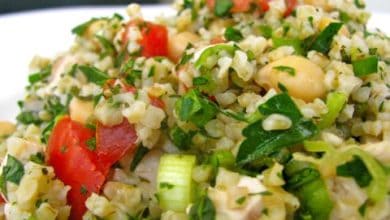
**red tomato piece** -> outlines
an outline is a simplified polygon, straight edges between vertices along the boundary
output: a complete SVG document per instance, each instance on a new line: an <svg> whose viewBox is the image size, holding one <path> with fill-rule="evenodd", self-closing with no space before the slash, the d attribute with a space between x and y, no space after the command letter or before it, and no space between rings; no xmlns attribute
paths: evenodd
<svg viewBox="0 0 390 220"><path fill-rule="evenodd" d="M111 127L105 126L99 123L97 124L96 133L96 149L95 151L98 157L100 163L104 167L110 167L127 153L134 151L136 146L135 145L137 138L136 132L134 126L130 124L127 120L123 120L122 123Z"/></svg>
<svg viewBox="0 0 390 220"><path fill-rule="evenodd" d="M233 13L235 13L246 12L250 10L251 0L233 0L233 6L231 10L229 10Z"/></svg>
<svg viewBox="0 0 390 220"><path fill-rule="evenodd" d="M237 13L249 11L251 3L251 0L233 0L233 6L230 10L230 12L235 13ZM207 0L206 3L209 8L209 9L213 11L215 7L216 0Z"/></svg>
<svg viewBox="0 0 390 220"><path fill-rule="evenodd" d="M297 0L285 0L286 6L286 11L284 12L284 16L286 17L290 15L295 9L297 5Z"/></svg>
<svg viewBox="0 0 390 220"><path fill-rule="evenodd" d="M258 0L257 3L257 4L261 9L264 13L265 12L269 10L269 0Z"/></svg>
<svg viewBox="0 0 390 220"><path fill-rule="evenodd" d="M68 194L68 203L72 206L71 213L71 219L78 220L82 218L82 216L86 210L85 201L92 192L99 193L100 190L105 180L105 176L101 170L96 166L97 158L94 153L87 149L86 141L94 137L94 133L92 130L85 128L82 124L72 121L67 115L56 124L49 139L47 155L49 165L52 165L58 178L64 182L64 184L71 186L71 190Z"/></svg>
<svg viewBox="0 0 390 220"><path fill-rule="evenodd" d="M165 108L165 104L161 98L150 96L149 95L150 103L150 104L158 108L163 109Z"/></svg>
<svg viewBox="0 0 390 220"><path fill-rule="evenodd" d="M141 48L141 55L147 57L164 56L168 56L168 32L166 27L162 25L156 24L150 22L139 20L134 20L128 23L122 36L122 46L126 46L128 42L128 30L130 27L137 26L141 29L141 33L142 37L138 43L140 44Z"/></svg>

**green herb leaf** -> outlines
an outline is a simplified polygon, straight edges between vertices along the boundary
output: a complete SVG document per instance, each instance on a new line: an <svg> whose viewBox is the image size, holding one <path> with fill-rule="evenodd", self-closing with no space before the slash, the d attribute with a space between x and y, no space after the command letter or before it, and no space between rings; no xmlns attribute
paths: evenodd
<svg viewBox="0 0 390 220"><path fill-rule="evenodd" d="M215 220L216 213L215 208L213 202L209 199L207 195L205 196L203 196L198 200L194 203L190 210L189 215L190 220Z"/></svg>
<svg viewBox="0 0 390 220"><path fill-rule="evenodd" d="M85 185L81 185L80 190L80 194L84 196L86 196L88 194L88 190L86 186Z"/></svg>
<svg viewBox="0 0 390 220"><path fill-rule="evenodd" d="M329 52L331 44L335 35L337 34L342 27L343 25L343 23L332 23L328 25L311 44L309 43L310 46L309 47L310 50L315 50L324 54L326 54Z"/></svg>
<svg viewBox="0 0 390 220"><path fill-rule="evenodd" d="M43 68L40 72L34 73L30 75L29 75L28 79L30 83L30 84L34 84L40 81L41 81L49 76L50 76L52 68L51 65L46 66L48 67Z"/></svg>
<svg viewBox="0 0 390 220"><path fill-rule="evenodd" d="M217 55L223 51L231 55L234 55L235 51L239 48L237 46L229 44L219 44L206 48L195 62L195 67L198 69L202 69L200 68L205 67L206 69L210 69L213 67L207 66L207 62L208 58L212 56Z"/></svg>
<svg viewBox="0 0 390 220"><path fill-rule="evenodd" d="M364 9L366 5L365 5L364 1L360 0L354 0L354 3L356 7L360 9Z"/></svg>
<svg viewBox="0 0 390 220"><path fill-rule="evenodd" d="M95 151L96 149L96 138L94 137L91 138L86 141L87 148L91 151Z"/></svg>
<svg viewBox="0 0 390 220"><path fill-rule="evenodd" d="M24 174L24 168L23 164L14 157L8 154L7 158L7 162L5 166L3 168L2 175L4 176L4 180L7 181L14 183L18 185L20 182Z"/></svg>
<svg viewBox="0 0 390 220"><path fill-rule="evenodd" d="M75 27L71 30L72 33L78 35L78 36L82 36L88 28L89 26L90 25L97 20L98 20L97 18L93 18Z"/></svg>
<svg viewBox="0 0 390 220"><path fill-rule="evenodd" d="M298 39L288 38L283 38L273 37L272 39L273 43L273 47L276 48L284 46L290 46L294 48L295 52L295 53L300 55L304 54L303 43L302 41Z"/></svg>
<svg viewBox="0 0 390 220"><path fill-rule="evenodd" d="M232 27L227 27L224 33L224 35L225 39L229 41L233 41L237 42L242 40L243 38L243 36L239 30L235 29Z"/></svg>
<svg viewBox="0 0 390 220"><path fill-rule="evenodd" d="M207 85L209 81L206 77L201 76L193 78L193 84L194 86L198 86Z"/></svg>
<svg viewBox="0 0 390 220"><path fill-rule="evenodd" d="M372 177L369 172L362 160L359 157L355 156L353 160L337 167L337 175L340 176L349 177L353 177L357 183L360 187L365 187L369 185L372 179Z"/></svg>
<svg viewBox="0 0 390 220"><path fill-rule="evenodd" d="M19 123L27 125L30 124L34 124L38 125L42 122L38 115L36 113L29 111L22 111L17 115L16 119Z"/></svg>
<svg viewBox="0 0 390 220"><path fill-rule="evenodd" d="M130 168L131 171L134 171L138 165L142 160L147 153L149 152L149 148L145 147L141 144L137 149L134 155L134 157L131 163Z"/></svg>
<svg viewBox="0 0 390 220"><path fill-rule="evenodd" d="M268 100L268 101L258 107L259 112L264 115L268 115L273 114L275 113L284 115L290 118L293 122L293 123L297 122L302 118L302 114L300 112L298 108L293 101L290 96L285 93L281 93L281 94L276 95Z"/></svg>
<svg viewBox="0 0 390 220"><path fill-rule="evenodd" d="M348 100L348 96L343 93L339 92L332 92L334 93L329 93L327 97L326 103L328 110L326 114L322 116L321 120L318 125L321 129L327 128L331 126L336 120L340 112L341 112Z"/></svg>
<svg viewBox="0 0 390 220"><path fill-rule="evenodd" d="M235 202L240 205L242 205L246 200L246 196L241 196L243 197L239 197L238 200L237 198Z"/></svg>
<svg viewBox="0 0 390 220"><path fill-rule="evenodd" d="M114 45L106 38L100 35L96 35L94 36L98 39L102 46L104 50L104 54L114 54L116 50L115 49Z"/></svg>
<svg viewBox="0 0 390 220"><path fill-rule="evenodd" d="M289 129L285 130L265 131L262 126L262 119L250 125L243 130L243 134L246 138L241 144L237 155L236 162L240 165L244 165L269 156L278 152L284 148L292 146L300 143L316 134L318 130L312 121L305 120L297 107L290 97L284 92L273 97L263 104L259 106L258 111L264 116L276 113L289 117L293 124Z"/></svg>
<svg viewBox="0 0 390 220"><path fill-rule="evenodd" d="M184 0L183 4L184 8L188 9L186 8L192 8L193 6L193 0Z"/></svg>
<svg viewBox="0 0 390 220"><path fill-rule="evenodd" d="M201 95L199 91L195 90L190 91L175 103L176 106L175 109L178 114L180 120L185 121L189 121L193 123L199 127L203 127L204 125L215 117L218 111L214 104L210 102L207 98Z"/></svg>
<svg viewBox="0 0 390 220"><path fill-rule="evenodd" d="M45 157L43 153L39 152L35 154L30 156L29 160L30 158L30 162L31 161L38 164L43 165L45 161Z"/></svg>
<svg viewBox="0 0 390 220"><path fill-rule="evenodd" d="M285 174L287 178L287 189L298 197L300 201L301 205L299 209L296 214L296 219L308 219L325 220L329 219L333 206L332 200L331 200L325 184L320 175L318 170L311 163L307 162L292 160L285 167Z"/></svg>
<svg viewBox="0 0 390 220"><path fill-rule="evenodd" d="M370 74L377 73L378 71L378 64L379 60L377 56L370 56L363 59L357 60L352 62L354 74L359 77L365 76Z"/></svg>
<svg viewBox="0 0 390 220"><path fill-rule="evenodd" d="M105 81L109 79L109 76L104 72L94 67L84 65L80 65L79 68L84 74L88 80L89 81L101 86L105 83Z"/></svg>
<svg viewBox="0 0 390 220"><path fill-rule="evenodd" d="M279 71L288 73L289 75L294 76L296 75L296 72L294 68L287 66L276 66L272 68L275 69Z"/></svg>
<svg viewBox="0 0 390 220"><path fill-rule="evenodd" d="M160 188L161 189L165 189L163 188L170 189L171 189L175 186L173 184L166 182L161 182L159 186Z"/></svg>
<svg viewBox="0 0 390 220"><path fill-rule="evenodd" d="M179 127L177 126L175 126L175 127L171 129L169 134L172 141L178 149L185 151L185 150L189 150L192 144L192 137L193 137L195 133L193 132L186 133L186 132Z"/></svg>
<svg viewBox="0 0 390 220"><path fill-rule="evenodd" d="M233 6L233 4L232 0L216 0L215 2L214 13L216 16L221 17L228 15L230 10Z"/></svg>
<svg viewBox="0 0 390 220"><path fill-rule="evenodd" d="M268 25L261 25L259 26L259 30L261 34L261 35L268 39L272 37L272 27Z"/></svg>

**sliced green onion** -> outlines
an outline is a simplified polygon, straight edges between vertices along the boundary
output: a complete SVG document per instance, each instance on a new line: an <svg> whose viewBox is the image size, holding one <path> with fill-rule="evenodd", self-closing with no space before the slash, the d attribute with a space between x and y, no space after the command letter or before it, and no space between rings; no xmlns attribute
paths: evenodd
<svg viewBox="0 0 390 220"><path fill-rule="evenodd" d="M184 212L188 205L193 201L194 185L192 178L192 172L196 162L196 157L193 155L180 155L166 154L161 157L157 177L157 189L160 206L163 210L170 210L178 212Z"/></svg>
<svg viewBox="0 0 390 220"><path fill-rule="evenodd" d="M221 52L224 51L231 55L233 55L237 48L235 45L229 44L216 44L218 45L211 46L204 50L195 63L195 67L198 69L205 66L206 68L207 66L207 61L211 56L216 55ZM212 67L207 67L209 68L211 68Z"/></svg>
<svg viewBox="0 0 390 220"><path fill-rule="evenodd" d="M311 50L315 50L324 54L328 53L330 49L330 47L334 37L339 31L342 28L343 24L344 23L336 23L336 22L328 25L319 35L310 46L310 47Z"/></svg>
<svg viewBox="0 0 390 220"><path fill-rule="evenodd" d="M229 41L233 41L237 42L242 40L243 38L243 36L240 31L232 27L227 27L224 33L224 37Z"/></svg>
<svg viewBox="0 0 390 220"><path fill-rule="evenodd" d="M318 126L322 129L330 127L333 124L346 103L348 98L346 94L339 92L333 92L328 95L326 103L327 104L328 112L323 116L321 121L320 121Z"/></svg>
<svg viewBox="0 0 390 220"><path fill-rule="evenodd" d="M273 37L272 39L274 48L277 48L283 46L289 46L293 47L296 53L302 55L300 54L304 54L303 46L303 42L302 41L298 39L288 38L283 38Z"/></svg>
<svg viewBox="0 0 390 220"><path fill-rule="evenodd" d="M370 184L367 189L367 193L370 200L374 202L379 202L386 198L387 193L388 179L386 172L383 168L380 163L376 161L373 157L366 152L362 150L357 147L353 147L343 152L340 156L341 160L340 160L339 164L345 162L349 161L353 156L358 156L364 164L369 172L372 178Z"/></svg>
<svg viewBox="0 0 390 220"><path fill-rule="evenodd" d="M214 14L219 17L226 16L229 12L232 7L233 7L233 3L232 0L216 0L214 10Z"/></svg>
<svg viewBox="0 0 390 220"><path fill-rule="evenodd" d="M360 77L375 73L378 71L378 63L379 61L377 56L370 56L368 57L360 60L354 61L352 62L354 74Z"/></svg>
<svg viewBox="0 0 390 220"><path fill-rule="evenodd" d="M98 85L102 85L106 82L105 81L109 79L109 78L108 74L96 68L91 66L82 65L78 67L84 74L90 83L91 82L92 82Z"/></svg>

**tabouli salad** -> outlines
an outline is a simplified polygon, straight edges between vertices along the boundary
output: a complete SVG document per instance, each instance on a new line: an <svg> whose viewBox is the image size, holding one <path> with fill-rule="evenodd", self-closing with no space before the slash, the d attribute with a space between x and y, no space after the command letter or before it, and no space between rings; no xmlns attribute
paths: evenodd
<svg viewBox="0 0 390 220"><path fill-rule="evenodd" d="M140 5L130 4L126 10L128 18L117 15L93 18L73 28L75 40L71 48L53 59L34 57L24 99L18 103L20 107L16 125L6 122L0 122L0 159L1 219L18 220L72 220L155 219L169 220L306 219L318 220L335 219L390 219L390 39L383 32L367 30L366 23L370 16L361 0L179 0L173 4L177 10L174 16L161 16L152 21L143 20Z"/></svg>

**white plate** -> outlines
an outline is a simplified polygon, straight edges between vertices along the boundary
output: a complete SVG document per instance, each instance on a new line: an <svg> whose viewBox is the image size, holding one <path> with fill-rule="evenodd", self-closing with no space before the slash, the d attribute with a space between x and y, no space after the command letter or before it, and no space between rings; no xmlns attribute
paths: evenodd
<svg viewBox="0 0 390 220"><path fill-rule="evenodd" d="M13 120L18 112L17 101L23 98L24 88L27 84L28 66L31 59L34 55L38 54L43 56L52 57L70 47L73 40L70 30L75 26L93 17L111 16L114 13L124 14L125 6L117 6L113 7L84 7L43 10L5 15L0 16L0 68L1 73L0 88L0 120ZM385 32L390 33L390 23L385 21L390 20L390 14L376 8L375 5L369 5L371 11L375 10L369 24L370 28L380 28ZM150 19L163 13L172 13L172 9L167 6L143 6L143 13L146 18Z"/></svg>

